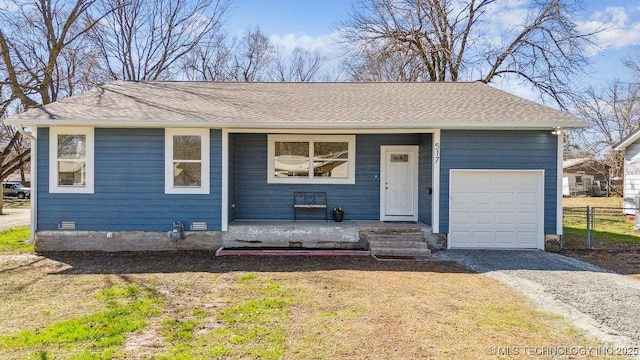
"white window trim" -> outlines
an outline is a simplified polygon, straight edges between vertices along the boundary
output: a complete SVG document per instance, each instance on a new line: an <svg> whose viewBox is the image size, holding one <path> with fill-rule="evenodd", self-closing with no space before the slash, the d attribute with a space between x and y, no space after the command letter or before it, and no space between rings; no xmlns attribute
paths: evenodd
<svg viewBox="0 0 640 360"><path fill-rule="evenodd" d="M49 193L69 193L94 194L94 149L95 145L94 128L90 127L51 127L49 133ZM58 182L58 135L84 135L86 139L85 149L86 153L86 174L85 185L59 185Z"/></svg>
<svg viewBox="0 0 640 360"><path fill-rule="evenodd" d="M355 135L316 135L312 134L306 135L289 135L279 134L277 135L268 135L267 173L267 183L280 184L355 184L356 144L356 139ZM275 177L275 142L348 142L348 178L313 177L313 172L310 172L309 177ZM311 146L310 152L314 151Z"/></svg>
<svg viewBox="0 0 640 360"><path fill-rule="evenodd" d="M210 129L188 128L165 128L165 194L210 194ZM201 140L201 156L202 166L201 171L202 173L201 186L195 187L175 187L173 181L174 181L173 170L173 136L200 136Z"/></svg>

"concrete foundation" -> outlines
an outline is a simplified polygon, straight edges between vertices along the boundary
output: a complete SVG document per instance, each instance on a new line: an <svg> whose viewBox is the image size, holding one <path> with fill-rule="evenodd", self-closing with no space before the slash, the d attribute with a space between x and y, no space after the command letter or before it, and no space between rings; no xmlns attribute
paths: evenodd
<svg viewBox="0 0 640 360"><path fill-rule="evenodd" d="M441 248L443 245L440 239L432 233L430 227L419 223L389 223L377 221L345 221L340 223L320 221L271 221L237 220L228 226L227 231L186 231L184 239L171 240L165 232L124 231L120 232L67 230L38 231L36 235L35 248L38 252L69 251L103 251L107 252L130 251L160 251L193 250L215 251L223 246L227 249L241 248L286 249L369 250L369 240L384 240L387 245L394 247L405 246L405 242L417 239L432 248Z"/></svg>
<svg viewBox="0 0 640 360"><path fill-rule="evenodd" d="M59 251L103 251L107 252L130 251L161 251L184 250L203 250L214 251L222 246L222 233L218 231L185 232L185 238L175 241L169 239L166 232L148 232L136 231L116 232L94 231L40 231L36 232L35 247L36 252Z"/></svg>
<svg viewBox="0 0 640 360"><path fill-rule="evenodd" d="M556 253L561 251L561 235L551 234L547 234L546 236L545 234L545 239L544 250L548 252L556 252Z"/></svg>
<svg viewBox="0 0 640 360"><path fill-rule="evenodd" d="M314 248L337 249L363 249L367 245L360 241L360 228L356 223L349 221L339 223L331 222L300 221L296 222L282 221L261 221L237 220L232 223L222 237L222 241L225 248L240 248L244 247L267 248Z"/></svg>

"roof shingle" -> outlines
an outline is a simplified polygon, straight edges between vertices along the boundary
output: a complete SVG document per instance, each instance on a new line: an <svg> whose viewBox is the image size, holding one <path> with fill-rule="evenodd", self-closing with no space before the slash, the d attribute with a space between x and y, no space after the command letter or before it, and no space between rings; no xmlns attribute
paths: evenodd
<svg viewBox="0 0 640 360"><path fill-rule="evenodd" d="M454 129L531 129L560 127L565 128L582 127L587 125L584 120L494 88L483 83L256 83L182 82L137 82L117 81L117 82L31 110L7 120L8 124L30 126L55 126L136 127L193 126L245 128L428 128Z"/></svg>

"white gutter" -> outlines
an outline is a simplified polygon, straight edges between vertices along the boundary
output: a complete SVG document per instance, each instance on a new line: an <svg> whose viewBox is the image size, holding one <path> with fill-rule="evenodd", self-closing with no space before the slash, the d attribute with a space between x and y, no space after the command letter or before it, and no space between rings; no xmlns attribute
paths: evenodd
<svg viewBox="0 0 640 360"><path fill-rule="evenodd" d="M255 119L249 119L241 120L237 119L212 121L203 119L175 119L171 120L143 119L67 119L63 118L49 119L22 119L13 117L5 120L5 124L12 125L21 125L29 127L80 126L86 127L89 123L93 128L153 128L190 127L223 129L267 129L271 130L292 129L325 130L383 130L400 129L408 131L419 129L466 130L543 130L561 128L578 128L587 127L588 123L584 121L564 120L549 120L518 122L510 120L466 120L462 121L453 119L436 121L420 120L387 121L381 120L376 121L356 120L328 121L274 121Z"/></svg>
<svg viewBox="0 0 640 360"><path fill-rule="evenodd" d="M34 243L37 226L36 227L37 221L37 177L37 140L34 135L25 131L22 125L16 125L18 132L30 140L31 144L30 165L31 178L30 211L31 222L30 223L30 237L26 244L26 245L30 245ZM37 131L37 128L32 128L33 131Z"/></svg>
<svg viewBox="0 0 640 360"><path fill-rule="evenodd" d="M561 129L556 130L557 134L557 181L556 186L557 190L556 199L556 235L563 235L563 196L562 192L563 182L563 162L564 140L564 133Z"/></svg>

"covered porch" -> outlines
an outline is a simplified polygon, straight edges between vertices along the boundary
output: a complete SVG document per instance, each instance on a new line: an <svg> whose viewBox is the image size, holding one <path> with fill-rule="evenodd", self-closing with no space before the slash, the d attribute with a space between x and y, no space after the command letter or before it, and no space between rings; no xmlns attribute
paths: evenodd
<svg viewBox="0 0 640 360"><path fill-rule="evenodd" d="M321 192L325 198L327 211L337 208L344 208L344 222L336 233L331 225L324 223L325 214L315 211L298 212L298 224L310 225L309 229L301 230L297 224L294 233L315 232L319 238L315 241L333 247L337 233L348 248L361 246L355 225L350 228L348 220L357 221L394 222L407 221L425 224L438 233L439 218L439 131L426 129L367 131L341 132L334 135L330 129L321 133L280 130L276 133L256 130L229 129L222 132L222 158L223 164L222 183L223 188L221 229L229 238L233 237L238 225L259 222L265 228L284 235L277 222L294 220L294 194L301 192ZM289 233L278 246L296 246L301 241ZM295 165L304 169L292 170L281 164L286 160L290 162L296 160ZM323 233L333 234L334 239L326 241L321 238ZM316 224L315 220L324 220Z"/></svg>

